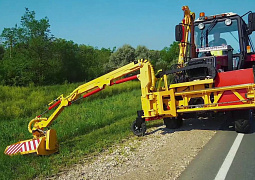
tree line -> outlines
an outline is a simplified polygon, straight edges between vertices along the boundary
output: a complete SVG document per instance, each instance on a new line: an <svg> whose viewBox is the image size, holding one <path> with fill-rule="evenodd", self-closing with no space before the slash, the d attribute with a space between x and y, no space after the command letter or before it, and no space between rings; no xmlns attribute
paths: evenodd
<svg viewBox="0 0 255 180"><path fill-rule="evenodd" d="M156 50L150 50L145 46L140 45L135 48L130 45L126 44L117 49L103 48L99 49L99 48L83 44L79 45L72 41L68 41L64 39L55 37L51 34L49 20L47 17L37 20L35 17L35 12L26 8L24 15L21 18L20 25L16 25L11 28L4 28L1 34L2 42L0 46L0 85L22 86L26 86L30 84L39 85L43 85L60 84L66 82L86 82L129 63L137 59L149 59L156 69L167 68L176 61L179 51L178 43L174 42L169 46L160 51Z"/></svg>

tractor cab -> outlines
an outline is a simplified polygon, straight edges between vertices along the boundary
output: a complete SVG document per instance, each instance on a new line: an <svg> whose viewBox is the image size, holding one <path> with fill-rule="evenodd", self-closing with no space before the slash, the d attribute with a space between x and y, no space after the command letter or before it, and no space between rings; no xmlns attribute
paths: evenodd
<svg viewBox="0 0 255 180"><path fill-rule="evenodd" d="M230 12L211 16L205 16L205 13L200 13L199 18L196 20L192 19L192 21L188 26L186 23L182 23L176 26L176 41L180 41L180 48L186 46L188 47L184 49L191 52L186 52L187 56L184 63L186 68L184 70L188 78L181 78L191 80L198 79L215 78L217 72L229 71L247 68L249 68L255 65L255 51L250 36L255 29L255 13L249 12L242 16ZM189 39L184 40L184 36L190 31ZM248 15L248 23L246 23L242 17Z"/></svg>
<svg viewBox="0 0 255 180"><path fill-rule="evenodd" d="M246 66L250 67L248 60L255 51L251 40L249 35L255 30L253 26L255 22L254 13L250 13L248 17L249 21L248 26L245 22L242 17L234 13L227 13L211 16L207 16L206 17L204 13L200 13L200 17L194 22L194 35L196 50L197 57L201 57L211 55L216 57L216 69L220 69L224 71L244 68ZM228 56L232 56L231 59L232 60L228 61Z"/></svg>

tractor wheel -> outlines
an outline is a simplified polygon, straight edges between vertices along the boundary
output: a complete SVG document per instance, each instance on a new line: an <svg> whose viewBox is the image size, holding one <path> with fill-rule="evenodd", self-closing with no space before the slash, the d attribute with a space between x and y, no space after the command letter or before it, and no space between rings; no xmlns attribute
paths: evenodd
<svg viewBox="0 0 255 180"><path fill-rule="evenodd" d="M247 111L243 111L245 114L242 116L245 118L241 118L235 121L235 131L238 133L249 133L251 132L254 119L254 117L253 110L249 110ZM246 112L247 113L249 114L247 116Z"/></svg>
<svg viewBox="0 0 255 180"><path fill-rule="evenodd" d="M134 121L133 122L131 126L131 129L133 133L137 136L144 136L146 131L146 126L145 122L142 122L139 126L136 120Z"/></svg>
<svg viewBox="0 0 255 180"><path fill-rule="evenodd" d="M171 129L176 129L180 128L183 124L182 116L181 118L180 116L176 118L165 118L163 119L164 121L165 126L166 124L166 128Z"/></svg>

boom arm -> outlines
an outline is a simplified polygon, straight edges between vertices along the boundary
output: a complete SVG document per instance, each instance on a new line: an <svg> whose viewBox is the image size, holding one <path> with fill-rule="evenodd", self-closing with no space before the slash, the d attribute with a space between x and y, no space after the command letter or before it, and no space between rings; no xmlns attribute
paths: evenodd
<svg viewBox="0 0 255 180"><path fill-rule="evenodd" d="M142 95L142 99L146 97L146 95L154 90L155 83L156 79L152 65L146 60L138 60L120 68L89 82L82 85L77 88L71 93L65 97L62 95L60 96L50 104L51 106L42 114L38 116L29 122L28 128L29 132L33 134L33 139L18 142L14 144L7 146L5 150L5 154L10 155L19 154L17 153L24 154L36 153L39 155L48 155L54 153L58 151L58 146L56 132L53 128L44 132L44 128L48 127L58 116L62 112L65 107L70 106L74 102L80 99L85 98L102 90L107 86L112 86L112 85L121 83L138 78L141 82ZM140 74L129 77L123 79L115 80L123 76L131 73L136 71L140 69ZM55 111L47 118L42 118L41 115L56 107L57 107Z"/></svg>
<svg viewBox="0 0 255 180"><path fill-rule="evenodd" d="M183 6L182 9L184 12L184 17L182 21L182 39L179 45L180 50L179 54L178 63L182 68L184 65L184 58L188 57L187 56L187 51L188 41L189 33L191 33L191 39L193 42L191 42L192 46L192 56L194 56L193 52L194 45L194 25L195 13L194 13L190 11L188 6Z"/></svg>
<svg viewBox="0 0 255 180"><path fill-rule="evenodd" d="M55 110L49 118L41 118L41 115L38 116L30 122L28 128L29 132L33 133L35 138L42 136L43 130L44 128L49 126L58 116L62 112L65 107L69 106L78 99L85 98L104 89L105 87L131 80L139 78L141 80L141 84L144 94L148 91L153 90L155 85L155 77L153 69L151 65L148 61L144 60L138 60L140 61L133 62L100 77L82 85L77 88L65 98L62 94L58 99L53 105L47 109L50 110L57 106L59 107ZM144 73L139 73L142 75L137 75L127 78L115 81L117 79L123 76L139 70ZM33 128L30 127L34 122Z"/></svg>

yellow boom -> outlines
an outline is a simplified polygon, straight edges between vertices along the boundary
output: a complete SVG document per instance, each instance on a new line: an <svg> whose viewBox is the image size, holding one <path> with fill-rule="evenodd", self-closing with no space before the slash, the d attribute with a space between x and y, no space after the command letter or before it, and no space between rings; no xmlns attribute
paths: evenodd
<svg viewBox="0 0 255 180"><path fill-rule="evenodd" d="M8 146L5 151L5 154L9 155L18 154L18 153L23 154L35 153L35 152L39 155L46 155L54 153L58 151L58 145L57 140L56 131L52 129L50 130L44 131L44 129L52 124L52 123L64 109L65 107L69 106L74 102L80 99L85 98L102 90L106 87L110 86L138 78L141 82L142 93L146 94L150 91L154 91L155 83L156 79L155 78L154 71L151 64L146 60L140 60L131 63L91 81L80 86L67 96L65 97L62 95L60 96L49 105L51 105L46 112L56 107L57 107L55 111L51 114L49 118L41 118L42 114L36 117L28 123L28 128L29 132L33 134L33 139L18 142L18 143ZM121 77L136 71L140 69L140 74L119 80L115 80Z"/></svg>
<svg viewBox="0 0 255 180"><path fill-rule="evenodd" d="M180 43L179 44L179 54L178 63L182 68L184 65L185 59L187 56L187 51L189 34L192 34L191 31L193 27L192 28L195 18L195 13L191 12L188 6L183 6L182 9L184 12L184 17L182 21L182 39Z"/></svg>

